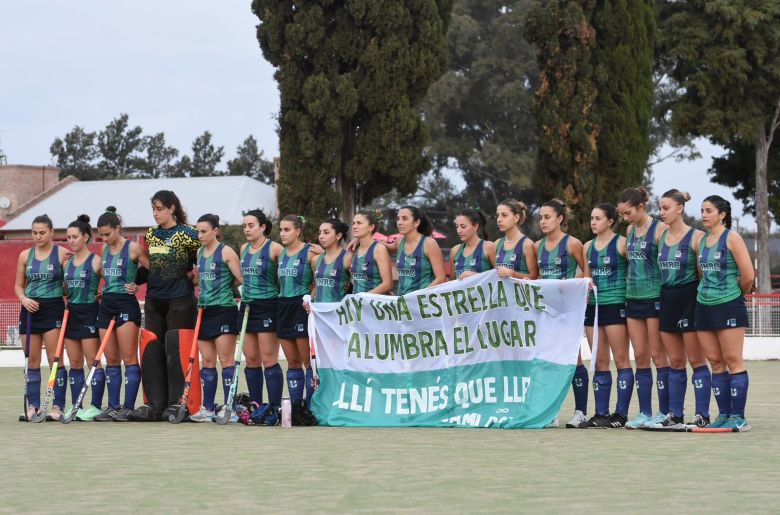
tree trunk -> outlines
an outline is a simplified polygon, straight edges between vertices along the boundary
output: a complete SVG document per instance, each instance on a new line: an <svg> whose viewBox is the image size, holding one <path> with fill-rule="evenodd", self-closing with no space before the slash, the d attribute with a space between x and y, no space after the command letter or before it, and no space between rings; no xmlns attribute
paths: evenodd
<svg viewBox="0 0 780 515"><path fill-rule="evenodd" d="M755 146L756 150L755 203L756 217L757 265L756 275L757 279L757 292L762 293L771 293L771 288L769 251L768 242L771 220L768 205L768 191L767 172L769 149L772 141L767 139L763 125L758 131Z"/></svg>

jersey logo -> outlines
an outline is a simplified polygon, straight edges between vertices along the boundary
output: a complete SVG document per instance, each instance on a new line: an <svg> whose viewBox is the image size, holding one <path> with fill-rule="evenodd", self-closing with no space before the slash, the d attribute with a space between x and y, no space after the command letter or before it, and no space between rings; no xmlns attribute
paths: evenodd
<svg viewBox="0 0 780 515"><path fill-rule="evenodd" d="M639 245L641 247L639 248L645 249L647 245L647 242L643 241L641 241Z"/></svg>
<svg viewBox="0 0 780 515"><path fill-rule="evenodd" d="M297 324L296 327L297 331L300 332L304 332L304 324Z"/></svg>
<svg viewBox="0 0 780 515"><path fill-rule="evenodd" d="M737 327L737 322L736 318L731 318L727 320L726 325L729 327Z"/></svg>
<svg viewBox="0 0 780 515"><path fill-rule="evenodd" d="M609 256L605 256L603 260L603 263L606 264L610 264L611 262L611 257Z"/></svg>
<svg viewBox="0 0 780 515"><path fill-rule="evenodd" d="M680 328L686 328L689 326L689 322L687 318L686 319L682 319L678 320L677 327Z"/></svg>
<svg viewBox="0 0 780 515"><path fill-rule="evenodd" d="M560 265L562 262L561 258L560 257L556 257L555 259L555 263L556 265Z"/></svg>
<svg viewBox="0 0 780 515"><path fill-rule="evenodd" d="M682 252L679 250L678 249L675 253L675 258L680 259L682 255Z"/></svg>
<svg viewBox="0 0 780 515"><path fill-rule="evenodd" d="M49 271L53 271L54 270L54 266L53 264L49 264L47 267L48 272Z"/></svg>
<svg viewBox="0 0 780 515"><path fill-rule="evenodd" d="M412 258L409 260L409 264L410 266L414 266L416 263L416 258Z"/></svg>
<svg viewBox="0 0 780 515"><path fill-rule="evenodd" d="M120 258L118 259L117 260L117 266L122 266L123 262L123 260L124 259Z"/></svg>
<svg viewBox="0 0 780 515"><path fill-rule="evenodd" d="M399 270L398 269L399 277L405 277L412 278L416 277L416 272L414 269L408 268L404 268Z"/></svg>
<svg viewBox="0 0 780 515"><path fill-rule="evenodd" d="M213 261L210 265L210 269L212 270L216 269L216 263L214 262Z"/></svg>
<svg viewBox="0 0 780 515"><path fill-rule="evenodd" d="M337 274L337 270L335 269L331 269L330 274L330 276L335 277Z"/></svg>
<svg viewBox="0 0 780 515"><path fill-rule="evenodd" d="M720 251L716 251L714 254L714 259L716 259L716 260L721 258L721 253Z"/></svg>
<svg viewBox="0 0 780 515"><path fill-rule="evenodd" d="M296 259L295 261L294 259L293 266L298 266L300 263L300 259Z"/></svg>
<svg viewBox="0 0 780 515"><path fill-rule="evenodd" d="M510 253L510 260L514 261L516 258L517 257L516 254L512 253L511 255Z"/></svg>

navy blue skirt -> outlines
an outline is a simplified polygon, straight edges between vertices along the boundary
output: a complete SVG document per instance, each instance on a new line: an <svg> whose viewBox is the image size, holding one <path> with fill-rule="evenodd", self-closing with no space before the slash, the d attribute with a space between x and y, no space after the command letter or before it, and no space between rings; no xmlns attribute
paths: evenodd
<svg viewBox="0 0 780 515"><path fill-rule="evenodd" d="M278 310L277 333L278 338L291 340L308 337L308 315L304 309L302 303L302 296L283 298L278 298Z"/></svg>
<svg viewBox="0 0 780 515"><path fill-rule="evenodd" d="M673 287L662 286L660 299L661 307L659 325L662 332L679 333L696 331L695 322L696 298L697 292L698 282L696 281Z"/></svg>
<svg viewBox="0 0 780 515"><path fill-rule="evenodd" d="M121 327L124 323L131 322L141 327L141 315L140 306L135 296L127 294L105 293L100 303L98 311L97 324L98 328L107 329L111 319L116 318L116 328Z"/></svg>
<svg viewBox="0 0 780 515"><path fill-rule="evenodd" d="M31 315L30 334L41 334L61 327L65 305L62 297L57 297L53 298L31 298L39 303L39 310ZM27 334L27 319L28 311L22 306L20 310L19 319L19 333L22 338ZM24 345L24 338L21 343Z"/></svg>
<svg viewBox="0 0 780 515"><path fill-rule="evenodd" d="M69 304L69 317L65 332L65 338L76 340L91 339L97 339L99 336L97 325L97 319L99 307L97 302L86 304Z"/></svg>
<svg viewBox="0 0 780 515"><path fill-rule="evenodd" d="M660 310L660 299L646 299L642 300L628 299L626 301L626 318L641 319L658 318Z"/></svg>
<svg viewBox="0 0 780 515"><path fill-rule="evenodd" d="M204 308L201 323L200 332L198 336L198 340L214 340L223 335L228 334L238 334L237 315L237 306L211 306Z"/></svg>
<svg viewBox="0 0 780 515"><path fill-rule="evenodd" d="M238 318L238 322L239 329L243 321L243 315L245 307L247 304L251 307L247 325L247 333L254 333L277 332L278 304L278 299L274 298L272 299L256 299L252 300L247 303L242 303L239 310Z"/></svg>
<svg viewBox="0 0 780 515"><path fill-rule="evenodd" d="M714 305L704 305L697 302L695 310L695 322L696 330L703 331L714 331L739 327L748 327L748 317L744 297L741 296L737 298L722 304Z"/></svg>
<svg viewBox="0 0 780 515"><path fill-rule="evenodd" d="M625 304L609 304L607 305L599 305L599 327L611 325L626 325L626 311ZM584 326L591 327L594 327L595 309L595 305L588 304L586 310Z"/></svg>

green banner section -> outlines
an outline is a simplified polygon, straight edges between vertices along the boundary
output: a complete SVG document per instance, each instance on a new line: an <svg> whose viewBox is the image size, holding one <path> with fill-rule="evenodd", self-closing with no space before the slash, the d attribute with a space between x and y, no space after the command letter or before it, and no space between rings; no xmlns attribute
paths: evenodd
<svg viewBox="0 0 780 515"><path fill-rule="evenodd" d="M542 428L555 418L566 395L574 373L575 365L562 365L536 359L531 361L497 361L452 367L436 370L402 373L377 373L319 368L320 385L313 398L311 408L321 425L336 426L396 426Z"/></svg>

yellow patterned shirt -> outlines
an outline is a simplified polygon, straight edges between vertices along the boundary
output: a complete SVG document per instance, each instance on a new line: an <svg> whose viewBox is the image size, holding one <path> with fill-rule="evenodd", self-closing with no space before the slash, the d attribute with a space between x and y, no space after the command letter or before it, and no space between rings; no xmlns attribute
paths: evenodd
<svg viewBox="0 0 780 515"><path fill-rule="evenodd" d="M200 245L195 228L191 226L179 224L169 229L165 229L159 226L148 228L145 238L149 253L151 268L149 272L147 283L147 298L164 299L169 299L187 296L193 293L194 289L192 282L186 275L195 262L196 253Z"/></svg>

